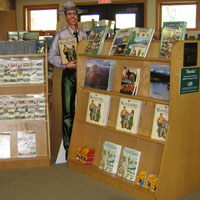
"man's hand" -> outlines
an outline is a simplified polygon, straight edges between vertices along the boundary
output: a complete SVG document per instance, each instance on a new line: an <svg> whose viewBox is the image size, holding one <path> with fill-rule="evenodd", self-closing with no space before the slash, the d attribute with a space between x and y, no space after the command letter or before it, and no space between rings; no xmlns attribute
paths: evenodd
<svg viewBox="0 0 200 200"><path fill-rule="evenodd" d="M76 60L75 60L73 61L72 61L66 64L65 68L70 69L76 69Z"/></svg>

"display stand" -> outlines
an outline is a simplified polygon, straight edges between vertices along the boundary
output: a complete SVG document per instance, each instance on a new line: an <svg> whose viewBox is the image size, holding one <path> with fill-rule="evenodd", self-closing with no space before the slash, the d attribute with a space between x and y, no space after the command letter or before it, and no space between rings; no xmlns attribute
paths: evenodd
<svg viewBox="0 0 200 200"><path fill-rule="evenodd" d="M48 75L47 66L47 50L45 54L36 54L0 55L0 59L12 59L10 58L18 59L22 59L26 58L30 59L39 59L43 60L44 66L44 83L37 83L33 84L31 83L11 84L7 85L5 84L1 85L0 90L0 95L8 95L13 96L33 94L34 95L40 94L44 94L45 100L45 119L21 119L5 120L7 121L1 120L0 123L0 132L10 132L10 145L11 153L10 158L4 159L0 159L0 168L11 168L30 167L45 166L49 166L51 162L50 147L49 121L48 96L48 80L47 73ZM24 158L18 156L18 150L17 143L18 145L17 136L17 131L34 131L36 139L36 157L22 157Z"/></svg>
<svg viewBox="0 0 200 200"><path fill-rule="evenodd" d="M69 167L122 190L139 199L160 199L158 200L176 199L200 187L198 170L200 166L199 156L200 152L200 147L199 143L200 139L199 128L200 114L198 111L200 108L200 92L193 92L186 94L180 94L180 83L181 69L183 68L184 52L184 43L197 43L198 49L200 49L200 42L196 41L181 41L176 43L173 47L170 59L158 59L159 41L153 41L150 48L147 58L128 57L116 56L106 56L112 42L105 42L104 55L94 56L81 54L86 46L84 41L78 44L77 94L77 105L72 135L69 152L68 161ZM102 147L104 141L108 141L141 151L141 157L138 172L145 171L158 175L159 178L156 193L151 192L117 176L106 173L98 168L99 164ZM87 59L91 57L98 58L112 59L116 61L112 92L87 88L84 87L85 74ZM115 128L118 109L118 105L120 97L126 97L143 101L138 134L134 135L116 130ZM150 79L150 64L158 64L171 65L170 88L170 102L153 99L149 97ZM86 122L86 115L88 98L91 91L111 95L111 104L109 117L107 126L100 126ZM151 134L155 103L169 105L169 123L166 142L163 142L151 139ZM129 66L141 68L140 84L137 96L126 95L119 93L123 66ZM82 164L75 159L78 147L86 146L95 150L95 157L93 165L89 166ZM200 54L198 51L197 58L197 63L194 67L200 66Z"/></svg>

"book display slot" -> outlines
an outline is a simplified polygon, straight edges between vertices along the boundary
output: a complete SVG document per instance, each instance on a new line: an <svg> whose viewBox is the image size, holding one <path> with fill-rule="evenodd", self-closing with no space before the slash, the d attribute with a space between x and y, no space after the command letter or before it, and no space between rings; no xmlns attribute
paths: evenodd
<svg viewBox="0 0 200 200"><path fill-rule="evenodd" d="M197 111L200 109L199 98L199 91L195 92L180 93L184 87L181 81L181 71L184 69L197 68L200 66L200 56L197 52L197 62L195 66L190 66L184 67L184 52L185 44L196 43L199 50L200 44L198 41L179 41L173 46L170 58L158 58L158 54L160 41L153 41L150 47L147 57L143 58L139 57L119 56L107 56L112 43L111 41L106 41L104 45L104 51L102 55L84 55L83 51L86 41L81 41L78 46L77 51L78 66L77 75L77 103L72 135L68 158L68 163L69 167L103 182L122 190L139 199L157 199L159 200L176 199L200 187L199 178L197 171L200 166L198 156L200 149L198 142L200 140L198 122L200 119L200 115ZM110 91L93 88L89 88L84 86L87 62L90 58L109 59L115 61L114 72L112 82L112 88ZM86 119L89 97L91 92L111 96L109 113L106 125L91 123ZM153 65L170 66L170 83L168 84L169 96L169 101L150 97L150 87L151 67ZM115 128L122 125L122 121L117 123L119 104L121 99L128 99L140 101L141 110L137 120L138 126L135 132L127 131ZM137 95L133 95L120 93L121 82L123 74L124 67L140 69L140 78L138 88ZM162 140L152 138L152 131L154 120L155 110L157 103L169 107L168 120L165 130L167 130ZM115 160L110 150L104 150L105 142L121 146L121 153L116 174L101 169L105 167L99 167L102 162L102 155L104 155L103 163L108 158ZM119 165L122 161L125 165L133 166L126 161L126 157L122 160L122 150L127 148L138 153L138 155L135 159L135 172L130 171L132 177L132 181L124 176L124 171L119 171ZM77 149L85 146L95 151L93 165L84 165L76 160ZM151 181L156 177L157 183L156 190L147 189L138 185L134 179L140 174L144 174L144 172L149 172ZM126 121L123 128L129 128L129 122ZM131 111L128 110L130 119ZM127 160L132 159L129 156ZM118 176L121 172L123 175ZM125 166L122 170L126 170Z"/></svg>
<svg viewBox="0 0 200 200"><path fill-rule="evenodd" d="M0 131L1 149L0 166L1 169L10 168L49 166L51 161L50 150L49 119L48 96L48 87L47 50L45 54L26 54L4 55L0 55Z"/></svg>

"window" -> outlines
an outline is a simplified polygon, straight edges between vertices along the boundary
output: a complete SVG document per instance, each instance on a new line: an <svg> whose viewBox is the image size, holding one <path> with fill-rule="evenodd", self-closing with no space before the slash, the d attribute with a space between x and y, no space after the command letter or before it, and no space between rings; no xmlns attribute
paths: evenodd
<svg viewBox="0 0 200 200"><path fill-rule="evenodd" d="M200 12L200 2L197 0L190 1L188 0L157 0L157 20L156 18L157 24L156 26L159 33L161 30L163 22L168 21L186 21L187 23L187 30L192 31L196 30L199 31L200 29L200 23L198 19L200 15L199 10Z"/></svg>
<svg viewBox="0 0 200 200"><path fill-rule="evenodd" d="M187 23L187 28L196 28L196 5L192 5L192 4L190 5L163 5L162 8L162 24L166 21L186 21Z"/></svg>
<svg viewBox="0 0 200 200"><path fill-rule="evenodd" d="M44 6L24 6L25 22L25 30L30 31L28 32L32 32L36 31L41 33L39 34L42 35L48 32L48 33L52 34L56 32L56 28L59 14L58 16L59 5L46 5Z"/></svg>
<svg viewBox="0 0 200 200"><path fill-rule="evenodd" d="M94 14L92 15L82 15L80 16L80 20L81 22L92 21L93 18L95 21L99 21L100 15L98 14Z"/></svg>
<svg viewBox="0 0 200 200"><path fill-rule="evenodd" d="M119 15L119 13L115 15L116 21L116 28L119 29L127 28L131 27L135 27L136 25L136 14L132 13L120 13Z"/></svg>

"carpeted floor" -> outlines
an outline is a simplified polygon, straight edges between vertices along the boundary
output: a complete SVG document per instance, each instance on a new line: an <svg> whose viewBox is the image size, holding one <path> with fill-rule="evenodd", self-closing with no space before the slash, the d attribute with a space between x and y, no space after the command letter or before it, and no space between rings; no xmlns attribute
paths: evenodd
<svg viewBox="0 0 200 200"><path fill-rule="evenodd" d="M1 183L0 188L0 200L136 200L136 199L124 193L109 186L99 182L91 178L78 173L68 168L66 164L60 164L56 165L53 165L50 167L30 168L20 169L12 169L0 170L0 179ZM179 200L200 200L200 191L196 191Z"/></svg>

